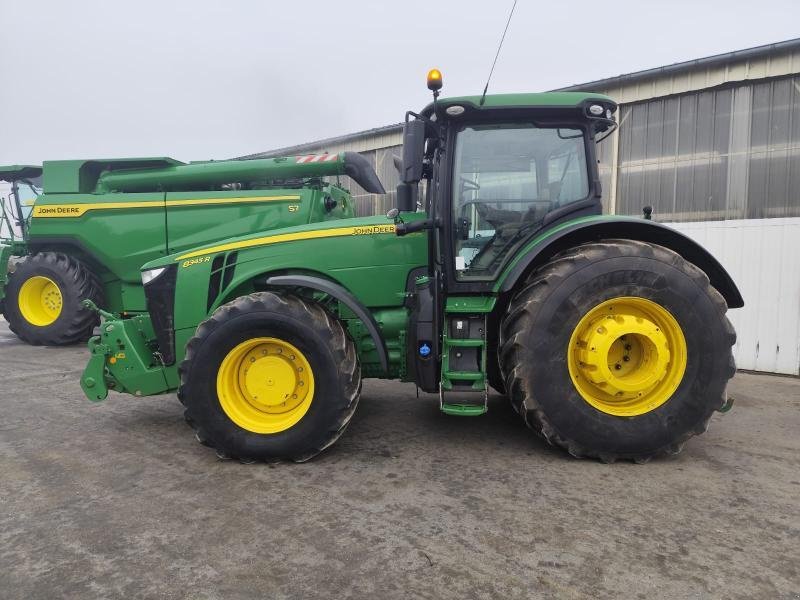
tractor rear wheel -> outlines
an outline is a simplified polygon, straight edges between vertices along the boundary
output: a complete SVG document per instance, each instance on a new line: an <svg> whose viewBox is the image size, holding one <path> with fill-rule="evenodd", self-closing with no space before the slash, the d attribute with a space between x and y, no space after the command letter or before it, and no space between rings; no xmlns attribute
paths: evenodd
<svg viewBox="0 0 800 600"><path fill-rule="evenodd" d="M81 304L86 298L102 306L103 302L103 291L99 281L86 265L77 259L66 254L51 252L42 252L25 258L17 263L14 271L9 274L3 311L10 328L20 339L34 345L66 345L84 341L90 337L92 330L99 322L98 316Z"/></svg>
<svg viewBox="0 0 800 600"><path fill-rule="evenodd" d="M317 303L289 295L261 292L241 297L221 307L199 326L194 337L188 342L186 357L180 367L181 383L179 394L186 407L186 420L203 444L215 448L220 456L236 458L242 461L285 459L301 462L311 458L331 445L341 436L355 412L361 388L361 374L355 346L340 321Z"/></svg>
<svg viewBox="0 0 800 600"><path fill-rule="evenodd" d="M500 360L510 401L528 425L552 444L563 447L575 457L595 457L607 462L625 458L642 462L661 455L678 453L687 439L705 431L713 412L725 406L727 381L736 373L731 348L737 336L725 315L727 304L702 271L670 250L657 245L627 240L607 240L578 246L559 255L533 273L513 299L501 326Z"/></svg>

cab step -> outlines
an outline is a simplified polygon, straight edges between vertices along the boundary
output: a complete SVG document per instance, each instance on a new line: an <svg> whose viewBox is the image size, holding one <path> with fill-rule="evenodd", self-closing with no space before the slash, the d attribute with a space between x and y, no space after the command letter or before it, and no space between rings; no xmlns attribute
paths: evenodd
<svg viewBox="0 0 800 600"><path fill-rule="evenodd" d="M478 416L487 413L488 387L486 372L486 314L465 312L464 308L449 301L445 311L445 327L442 342L442 365L440 385L440 408L443 413L455 416Z"/></svg>
<svg viewBox="0 0 800 600"><path fill-rule="evenodd" d="M470 404L442 403L440 408L443 413L454 416L479 416L484 414L487 412L488 408L485 403L480 405Z"/></svg>

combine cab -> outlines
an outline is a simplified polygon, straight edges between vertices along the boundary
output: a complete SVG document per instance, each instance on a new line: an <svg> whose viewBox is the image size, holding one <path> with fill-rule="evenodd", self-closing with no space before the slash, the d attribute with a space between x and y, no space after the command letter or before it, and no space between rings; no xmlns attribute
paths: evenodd
<svg viewBox="0 0 800 600"><path fill-rule="evenodd" d="M5 302L5 288L9 273L21 257L25 255L26 249L25 243L31 209L36 197L41 193L41 167L30 165L13 165L5 167L0 167L0 181L10 183L10 190L8 196L0 197L0 312Z"/></svg>

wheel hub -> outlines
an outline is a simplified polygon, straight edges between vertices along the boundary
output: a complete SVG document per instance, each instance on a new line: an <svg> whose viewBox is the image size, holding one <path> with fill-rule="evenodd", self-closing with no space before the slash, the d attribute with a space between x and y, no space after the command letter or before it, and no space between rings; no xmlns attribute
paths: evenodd
<svg viewBox="0 0 800 600"><path fill-rule="evenodd" d="M666 309L652 301L641 298L625 297L610 300L602 303L587 313L578 324L573 333L568 354L568 367L575 387L586 401L603 412L620 416L636 416L653 410L668 400L681 381L686 365L686 344L680 325Z"/></svg>
<svg viewBox="0 0 800 600"><path fill-rule="evenodd" d="M57 284L50 278L43 276L33 276L26 280L21 287L18 296L18 306L22 317L32 325L42 327L50 325L56 321L61 314L63 303L63 299L61 291Z"/></svg>
<svg viewBox="0 0 800 600"><path fill-rule="evenodd" d="M231 350L222 361L217 375L217 390L220 403L226 414L240 427L258 433L276 433L292 427L305 415L313 399L314 380L309 363L303 354L295 347L287 342L274 338L256 338L242 343Z"/></svg>

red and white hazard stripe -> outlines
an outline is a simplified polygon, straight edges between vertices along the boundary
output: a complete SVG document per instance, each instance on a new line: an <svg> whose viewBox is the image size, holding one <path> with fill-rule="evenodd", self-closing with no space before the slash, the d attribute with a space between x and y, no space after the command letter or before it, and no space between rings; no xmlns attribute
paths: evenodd
<svg viewBox="0 0 800 600"><path fill-rule="evenodd" d="M323 154L321 155L312 155L296 156L296 163L301 164L309 163L330 162L338 160L338 154Z"/></svg>

